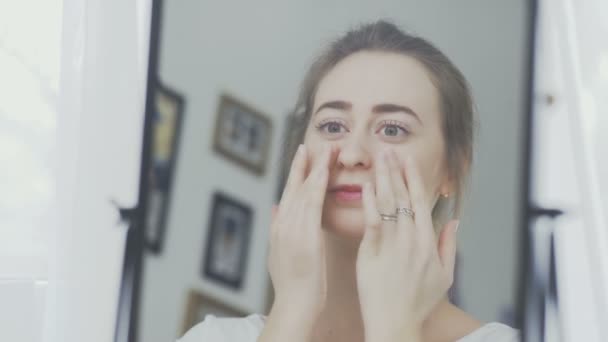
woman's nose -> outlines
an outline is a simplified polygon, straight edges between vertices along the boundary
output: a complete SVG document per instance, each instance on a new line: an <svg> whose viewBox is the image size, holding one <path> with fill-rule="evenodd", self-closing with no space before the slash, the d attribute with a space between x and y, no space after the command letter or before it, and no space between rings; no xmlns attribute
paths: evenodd
<svg viewBox="0 0 608 342"><path fill-rule="evenodd" d="M364 142L359 139L352 139L352 141L343 141L339 146L339 150L340 150L337 161L338 166L342 168L369 168L371 164L371 156L367 147Z"/></svg>

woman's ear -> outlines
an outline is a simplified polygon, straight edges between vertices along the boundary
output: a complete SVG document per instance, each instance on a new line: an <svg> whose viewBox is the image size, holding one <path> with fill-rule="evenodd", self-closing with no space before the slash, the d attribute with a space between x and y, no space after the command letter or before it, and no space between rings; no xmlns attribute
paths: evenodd
<svg viewBox="0 0 608 342"><path fill-rule="evenodd" d="M453 182L451 178L447 173L439 187L439 196L444 197L448 197L453 194L453 192L455 188Z"/></svg>

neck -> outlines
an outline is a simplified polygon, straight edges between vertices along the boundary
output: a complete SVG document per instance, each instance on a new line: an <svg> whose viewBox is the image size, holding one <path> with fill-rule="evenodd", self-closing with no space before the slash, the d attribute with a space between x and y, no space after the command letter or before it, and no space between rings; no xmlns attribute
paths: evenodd
<svg viewBox="0 0 608 342"><path fill-rule="evenodd" d="M327 268L327 293L325 306L319 317L315 326L314 341L363 341L364 333L357 288L356 273L356 264L359 241L348 240L330 231L323 229L325 245Z"/></svg>

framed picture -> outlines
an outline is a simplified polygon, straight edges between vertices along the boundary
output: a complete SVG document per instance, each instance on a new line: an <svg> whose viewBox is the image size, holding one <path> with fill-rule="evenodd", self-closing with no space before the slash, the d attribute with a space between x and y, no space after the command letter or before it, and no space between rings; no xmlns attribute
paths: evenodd
<svg viewBox="0 0 608 342"><path fill-rule="evenodd" d="M221 193L215 193L212 208L205 251L205 260L203 264L203 275L208 278L234 289L240 289L244 278L253 218L251 208Z"/></svg>
<svg viewBox="0 0 608 342"><path fill-rule="evenodd" d="M185 306L184 319L183 318L182 329L180 336L186 333L191 328L198 323L203 321L206 315L211 314L217 317L240 317L248 315L248 313L230 306L217 300L207 296L196 290L190 290L187 295Z"/></svg>
<svg viewBox="0 0 608 342"><path fill-rule="evenodd" d="M270 147L272 131L272 122L264 115L231 96L225 94L220 96L214 136L214 150L220 154L258 175L263 175L265 171Z"/></svg>
<svg viewBox="0 0 608 342"><path fill-rule="evenodd" d="M155 94L155 109L152 130L152 138L149 168L147 174L148 187L147 198L147 210L145 218L145 243L148 249L157 254L161 251L166 228L167 213L169 205L172 186L173 173L176 161L180 131L183 118L184 100L178 93L157 82L157 86Z"/></svg>

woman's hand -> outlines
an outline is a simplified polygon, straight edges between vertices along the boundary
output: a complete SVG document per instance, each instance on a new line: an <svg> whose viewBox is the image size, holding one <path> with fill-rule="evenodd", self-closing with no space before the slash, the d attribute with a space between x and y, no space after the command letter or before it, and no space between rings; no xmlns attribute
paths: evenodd
<svg viewBox="0 0 608 342"><path fill-rule="evenodd" d="M336 153L329 146L318 155L315 161L311 161L304 145L300 145L292 163L290 173L278 208L274 208L270 232L270 249L268 259L268 266L275 293L275 298L269 319L277 329L290 331L291 336L282 337L293 340L303 334L307 334L324 305L326 296L326 272L325 249L321 227L322 211L327 188L330 165L335 162ZM269 334L275 336L281 334Z"/></svg>
<svg viewBox="0 0 608 342"><path fill-rule="evenodd" d="M459 221L450 221L443 230L437 248L429 203L420 175L413 159L409 157L403 167L399 167L395 153L387 152L376 161L376 188L375 195L370 183L366 184L363 189L363 204L366 220L366 230L358 251L357 268L357 282L365 331L366 341L413 341L420 340L422 322L445 295L452 283L456 245L455 231ZM411 208L414 212L414 218L403 213L397 214L397 222L382 220L380 214L396 215L396 208Z"/></svg>

